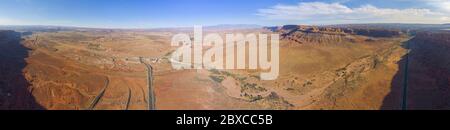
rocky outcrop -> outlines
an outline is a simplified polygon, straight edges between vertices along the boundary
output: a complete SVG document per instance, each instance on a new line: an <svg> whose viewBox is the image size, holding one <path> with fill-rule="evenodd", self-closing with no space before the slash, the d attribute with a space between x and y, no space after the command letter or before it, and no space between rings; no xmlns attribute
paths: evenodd
<svg viewBox="0 0 450 130"><path fill-rule="evenodd" d="M265 29L275 32L280 33L282 40L287 40L302 44L307 43L340 43L347 42L354 43L358 39L357 37L365 36L366 37L373 37L377 38L384 37L388 37L388 38L401 36L403 33L399 30L380 29L360 28L338 27L315 26L295 25L286 25L279 27L268 27ZM359 39L364 39L363 37Z"/></svg>
<svg viewBox="0 0 450 130"><path fill-rule="evenodd" d="M352 33L356 35L360 35L372 37L397 37L401 35L402 33L401 31L397 30L380 29L352 29L348 28L345 30L348 30L352 32Z"/></svg>
<svg viewBox="0 0 450 130"><path fill-rule="evenodd" d="M350 41L351 38L347 37L346 38L346 34L343 30L336 28L328 28L312 26L292 25L285 25L287 26L278 27L266 28L268 29L281 34L281 39L283 40L287 40L302 44L307 43L339 43L345 41Z"/></svg>

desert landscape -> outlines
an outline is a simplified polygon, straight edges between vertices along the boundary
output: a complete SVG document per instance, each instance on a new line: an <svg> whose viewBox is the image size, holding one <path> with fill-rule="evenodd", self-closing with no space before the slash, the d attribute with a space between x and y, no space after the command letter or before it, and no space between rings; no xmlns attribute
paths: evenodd
<svg viewBox="0 0 450 130"><path fill-rule="evenodd" d="M450 109L450 40L449 25L381 24L343 24L318 26L304 25L289 25L270 27L232 28L205 28L205 33L217 33L221 35L237 32L246 34L255 33L280 34L280 74L276 80L260 80L259 70L218 70L214 69L196 70L176 70L172 68L170 56L176 48L170 45L172 36L182 32L192 34L192 28L142 29L109 29L62 27L2 27L0 33L1 74L0 81L0 109L97 110L145 110L149 109L166 110L228 110L232 109L247 110L328 110L429 109Z"/></svg>

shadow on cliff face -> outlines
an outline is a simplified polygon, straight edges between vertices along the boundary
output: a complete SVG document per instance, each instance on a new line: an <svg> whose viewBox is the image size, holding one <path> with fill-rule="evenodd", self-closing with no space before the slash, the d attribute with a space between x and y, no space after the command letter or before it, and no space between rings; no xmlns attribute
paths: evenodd
<svg viewBox="0 0 450 130"><path fill-rule="evenodd" d="M22 71L26 65L25 59L28 55L28 48L24 47L21 43L21 33L16 32L12 31L0 31L0 109L25 110L39 110L44 108L36 102L29 88L30 84L28 82L25 78Z"/></svg>
<svg viewBox="0 0 450 130"><path fill-rule="evenodd" d="M409 68L409 55L404 55L401 59L401 60L397 62L399 69L393 78L391 84L391 91L385 98L381 107L381 109L386 110L397 110L402 109L402 105L403 91L406 81L407 80L405 76L408 68L407 67L407 62ZM408 45L411 41L412 40L405 42L402 46L403 48L408 49Z"/></svg>
<svg viewBox="0 0 450 130"><path fill-rule="evenodd" d="M430 110L450 109L450 33L434 32L423 32L418 34L412 39L404 43L403 47L410 50L409 54L402 57L402 59L398 62L399 70L395 76L391 84L391 92L385 97L381 109L390 110L406 109L409 110L411 109ZM402 108L403 104L406 104L404 108ZM406 95L404 97L404 91Z"/></svg>

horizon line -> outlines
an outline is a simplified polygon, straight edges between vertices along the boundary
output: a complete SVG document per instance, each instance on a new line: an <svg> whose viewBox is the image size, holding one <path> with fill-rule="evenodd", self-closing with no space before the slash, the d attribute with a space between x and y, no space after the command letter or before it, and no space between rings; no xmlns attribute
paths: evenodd
<svg viewBox="0 0 450 130"><path fill-rule="evenodd" d="M38 26L45 27L60 27L65 28L86 29L103 29L124 30L134 30L141 29L145 30L150 29L183 29L192 28L195 26L200 26L202 25L184 26L163 27L91 27L87 26L67 25L52 25L24 24L16 24L18 25L10 24L0 24L0 26L21 26L26 27L24 26L35 27L40 27ZM250 26L269 27L276 27L288 25L297 25L318 26L323 26L344 25L354 25L375 24L400 24L409 25L407 24L415 25L413 24L420 25L450 25L450 23L399 23L384 23L380 22L382 23L351 23L331 24L293 24L273 25L268 25L270 26L255 24L220 24L201 26L204 27L208 27L225 26L229 26L246 25Z"/></svg>

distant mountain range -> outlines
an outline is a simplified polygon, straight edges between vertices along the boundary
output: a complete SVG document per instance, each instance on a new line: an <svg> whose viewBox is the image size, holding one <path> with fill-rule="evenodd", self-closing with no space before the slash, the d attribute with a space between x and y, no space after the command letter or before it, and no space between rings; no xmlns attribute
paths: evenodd
<svg viewBox="0 0 450 130"><path fill-rule="evenodd" d="M408 30L441 30L448 29L450 28L450 24L410 24L392 23L380 23L376 24L345 24L333 25L329 25L327 26L334 27L343 27L356 28L360 28L385 29L389 29Z"/></svg>
<svg viewBox="0 0 450 130"><path fill-rule="evenodd" d="M207 26L203 28L208 29L220 29L218 30L227 29L253 29L260 28L264 27L259 25L253 24L220 24L222 25Z"/></svg>
<svg viewBox="0 0 450 130"><path fill-rule="evenodd" d="M323 27L358 28L369 28L373 29L380 28L386 29L387 28L391 29L408 30L446 30L450 29L450 23L444 24L412 24L390 23L371 23L369 24L347 24L325 25L317 25ZM0 30L12 30L24 32L25 31L39 31L43 32L54 31L67 31L76 29L80 29L82 30L86 29L107 30L127 30L129 29L101 28L90 28L84 27L64 26L30 25L0 25ZM265 27L260 25L254 24L221 24L219 25L207 26L203 26L203 30L226 30L247 29L257 29ZM134 30L140 30L163 31L192 31L193 27L170 27L166 28L153 28L131 29Z"/></svg>

